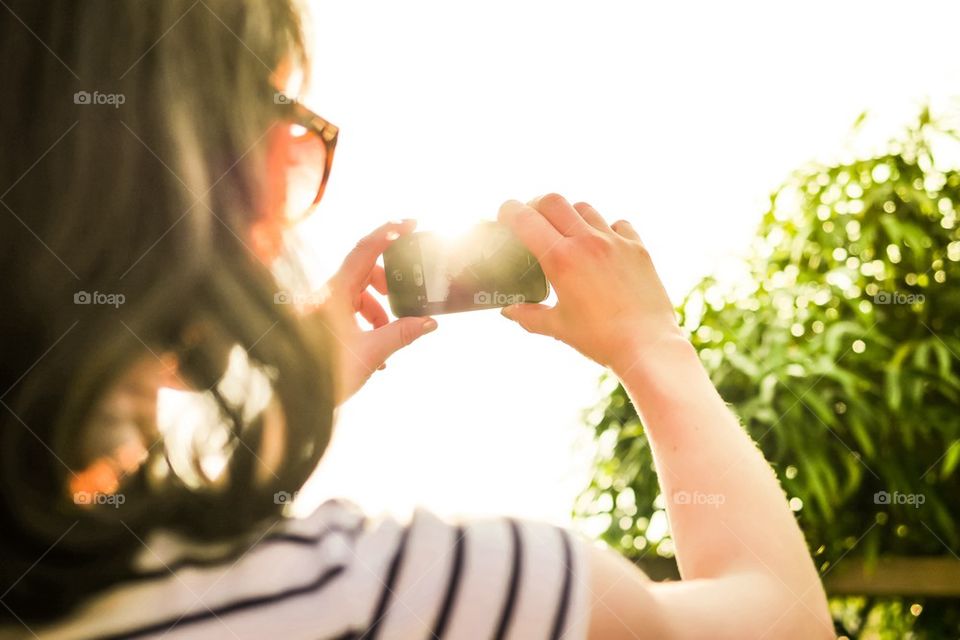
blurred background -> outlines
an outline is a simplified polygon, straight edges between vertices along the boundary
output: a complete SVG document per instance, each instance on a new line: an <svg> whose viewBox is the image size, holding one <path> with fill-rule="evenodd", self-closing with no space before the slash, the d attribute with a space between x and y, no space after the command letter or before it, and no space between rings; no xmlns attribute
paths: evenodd
<svg viewBox="0 0 960 640"><path fill-rule="evenodd" d="M593 204L610 219L627 218L640 230L714 380L777 468L832 595L839 633L852 637L959 637L956 515L960 356L955 287L960 249L954 207L960 187L953 127L960 81L955 32L960 6L949 2L660 3L491 0L483 3L313 1L312 41L317 62L305 103L342 128L333 177L317 214L300 227L315 282L321 282L360 237L388 219L413 216L424 230L459 228L493 216L505 198L528 199L552 190ZM445 515L512 514L576 526L669 577L672 547L639 423L615 382L589 361L552 340L526 334L493 311L439 317L440 329L395 357L340 411L338 431L320 469L298 498L305 511L327 496L346 496L369 510L402 514L419 504Z"/></svg>

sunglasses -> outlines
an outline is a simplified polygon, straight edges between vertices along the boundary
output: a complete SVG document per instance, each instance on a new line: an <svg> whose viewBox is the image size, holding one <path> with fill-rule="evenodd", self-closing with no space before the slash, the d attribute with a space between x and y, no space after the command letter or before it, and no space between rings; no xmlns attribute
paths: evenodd
<svg viewBox="0 0 960 640"><path fill-rule="evenodd" d="M287 221L293 225L309 215L322 198L329 176L339 132L339 128L293 99L281 93L275 93L274 98L280 121L277 130L276 162L282 172L282 181L285 198L283 205Z"/></svg>

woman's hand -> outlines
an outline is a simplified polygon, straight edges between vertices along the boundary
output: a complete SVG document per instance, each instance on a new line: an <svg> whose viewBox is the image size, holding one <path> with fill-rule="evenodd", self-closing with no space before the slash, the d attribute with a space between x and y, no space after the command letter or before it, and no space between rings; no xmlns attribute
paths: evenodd
<svg viewBox="0 0 960 640"><path fill-rule="evenodd" d="M558 302L553 308L538 303L506 306L501 313L529 331L554 337L570 345L588 357L622 375L640 361L647 347L667 337L682 337L672 306L640 237L629 223L622 220L609 225L593 207L586 203L570 204L560 195L548 194L525 205L515 200L504 202L499 212L499 220L511 228L538 260L557 294Z"/></svg>
<svg viewBox="0 0 960 640"><path fill-rule="evenodd" d="M387 294L386 274L376 261L395 239L414 230L415 220L386 223L360 240L324 288L324 300L317 315L332 333L340 350L338 360L338 405L352 396L376 370L384 368L386 359L395 352L436 328L437 324L433 318L407 317L390 322L386 312L370 291L370 287L382 294ZM373 326L372 330L362 330L357 321L357 313Z"/></svg>

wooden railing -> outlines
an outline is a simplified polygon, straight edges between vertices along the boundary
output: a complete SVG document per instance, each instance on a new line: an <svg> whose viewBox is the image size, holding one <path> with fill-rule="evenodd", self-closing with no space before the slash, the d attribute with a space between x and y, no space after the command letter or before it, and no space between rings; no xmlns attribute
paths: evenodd
<svg viewBox="0 0 960 640"><path fill-rule="evenodd" d="M951 556L933 557L886 556L880 558L871 566L861 558L846 558L824 573L824 583L828 595L960 597L960 559ZM662 558L645 558L637 563L654 580L673 580L680 579L675 560Z"/></svg>

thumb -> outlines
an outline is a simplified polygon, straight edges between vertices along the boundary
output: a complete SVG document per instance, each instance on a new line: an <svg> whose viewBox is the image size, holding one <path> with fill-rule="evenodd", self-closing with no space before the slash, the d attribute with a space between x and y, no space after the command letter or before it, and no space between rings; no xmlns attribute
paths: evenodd
<svg viewBox="0 0 960 640"><path fill-rule="evenodd" d="M432 317L403 317L368 333L368 355L375 362L375 366L379 366L392 354L422 336L436 329L438 323Z"/></svg>
<svg viewBox="0 0 960 640"><path fill-rule="evenodd" d="M516 322L528 332L552 336L552 314L553 308L542 304L525 303L506 306L501 310L501 314L505 317Z"/></svg>

